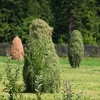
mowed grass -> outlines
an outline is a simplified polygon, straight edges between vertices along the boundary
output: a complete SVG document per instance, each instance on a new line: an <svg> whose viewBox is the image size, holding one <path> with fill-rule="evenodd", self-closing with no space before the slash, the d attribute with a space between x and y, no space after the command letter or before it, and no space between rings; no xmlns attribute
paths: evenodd
<svg viewBox="0 0 100 100"><path fill-rule="evenodd" d="M77 93L81 93L82 91L83 99L81 100L100 100L100 58L84 58L81 64L80 68L74 69L70 67L68 60L68 58L63 57L62 56L59 60L61 64L61 69L60 67L61 73L61 86L59 92L60 93L49 94L51 93L46 93L42 94L42 100L55 100L54 98L56 98L56 100L60 100L61 100L62 96L63 89L62 91L63 88L64 90L64 85L68 79L72 85L73 83L72 88L73 92L77 94ZM0 73L2 74L3 78L3 80L6 80L5 65L6 67L7 57L0 57ZM36 98L36 95L31 93L32 94L28 93L23 93L24 98L26 98L25 100L27 100L27 98L27 97ZM24 61L22 61L21 64L20 76L19 81L21 83L23 82L22 75L22 69ZM6 95L8 94L2 91L4 87L4 86L1 81L0 84L0 94ZM13 60L12 62L11 60L11 64L14 66L16 66L18 62ZM58 98L60 99L57 99Z"/></svg>

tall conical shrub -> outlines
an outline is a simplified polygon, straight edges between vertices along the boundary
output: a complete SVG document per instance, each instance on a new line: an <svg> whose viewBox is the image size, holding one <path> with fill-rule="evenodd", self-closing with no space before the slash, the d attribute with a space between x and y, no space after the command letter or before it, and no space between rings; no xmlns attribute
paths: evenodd
<svg viewBox="0 0 100 100"><path fill-rule="evenodd" d="M69 40L68 47L68 56L71 67L75 68L80 66L80 64L82 60L82 58L84 54L84 47L82 39L82 35L81 34L78 30L74 30L71 35Z"/></svg>
<svg viewBox="0 0 100 100"><path fill-rule="evenodd" d="M53 92L58 90L60 83L60 73L59 69L60 65L58 60L59 60L57 55L56 54L53 42L52 41L52 37L51 39L53 28L49 26L46 22L40 19L36 19L32 21L32 23L29 28L30 34L29 33L29 38L26 45L26 53L24 65L23 70L23 78L26 85L26 91L31 92L35 92L35 84L36 76L38 75L42 75L42 91L45 92Z"/></svg>

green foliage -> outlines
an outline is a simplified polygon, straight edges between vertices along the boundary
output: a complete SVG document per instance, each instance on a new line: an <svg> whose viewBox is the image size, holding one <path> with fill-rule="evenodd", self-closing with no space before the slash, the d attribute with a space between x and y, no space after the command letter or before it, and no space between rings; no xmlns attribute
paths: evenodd
<svg viewBox="0 0 100 100"><path fill-rule="evenodd" d="M58 43L60 41L58 41L61 37L63 34L63 41L66 43L68 43L69 35L70 31L71 31L77 27L76 22L75 15L73 13L75 9L79 9L79 7L78 7L82 1L80 0L75 1L77 0L57 0L59 1L55 0L53 2L52 10L53 9L55 21L55 28L54 26L55 30L54 29L55 32L54 37L54 41Z"/></svg>
<svg viewBox="0 0 100 100"><path fill-rule="evenodd" d="M64 34L63 36L62 34L58 40L58 44L64 44L65 43L63 39L64 38Z"/></svg>
<svg viewBox="0 0 100 100"><path fill-rule="evenodd" d="M0 5L1 3L0 10L0 42L11 42L13 38L17 35L22 39L23 43L26 43L27 39L26 36L27 38L28 30L27 32L28 23L30 23L30 18L32 17L35 18L39 18L44 20L54 27L53 41L56 43L60 43L65 42L63 43L68 43L69 33L76 29L80 30L82 33L83 39L83 43L86 44L100 44L100 8L100 4L99 0L58 0L0 0ZM29 22L26 21L28 21L29 19ZM27 24L27 28L26 26Z"/></svg>
<svg viewBox="0 0 100 100"><path fill-rule="evenodd" d="M8 59L6 69L5 68L6 76L7 80L6 81L4 80L5 81L1 80L3 81L3 85L6 87L2 90L5 92L8 92L9 96L10 97L5 97L2 95L0 95L0 98L2 98L2 100L8 100L7 98L9 98L9 100L17 100L21 100L22 99L22 95L19 93L23 91L23 89L24 85L22 84L18 84L19 75L20 69L20 62L17 62L19 63L15 66L12 66L11 63L11 58L9 54L7 54ZM15 68L12 68L13 67Z"/></svg>
<svg viewBox="0 0 100 100"><path fill-rule="evenodd" d="M42 19L51 24L53 17L52 10L51 12L50 0L29 0L28 3L29 5L28 10L29 14L35 17L35 18L39 18Z"/></svg>
<svg viewBox="0 0 100 100"><path fill-rule="evenodd" d="M37 98L37 100L41 100L41 92L42 82L41 84L42 80L42 76L36 76L35 87L36 85L35 89Z"/></svg>
<svg viewBox="0 0 100 100"><path fill-rule="evenodd" d="M23 75L24 81L26 85L26 91L31 92L35 92L35 84L36 76L39 75L43 75L42 84L42 89L40 89L44 92L53 92L58 90L60 84L59 75L60 77L59 64L58 58L55 51L54 44L52 42L52 37L51 39L52 33L52 27L51 27L44 21L40 19L36 19L34 20L33 20L31 25L30 26L29 31L30 29L30 34L27 42L26 51L25 61L23 69Z"/></svg>
<svg viewBox="0 0 100 100"><path fill-rule="evenodd" d="M70 64L72 68L75 68L80 66L80 63L84 54L84 47L82 39L82 35L81 34L78 30L74 30L71 35L70 40L69 38L68 49L68 56Z"/></svg>
<svg viewBox="0 0 100 100"><path fill-rule="evenodd" d="M36 18L40 18L46 21L51 24L52 23L53 15L51 10L50 3L48 0L20 0L0 0L0 5L1 3L0 10L0 42L11 42L16 35L17 35L21 38L24 43L26 42L27 32L27 27L25 27L26 23L28 26L27 22L27 19L30 19L31 17ZM29 21L30 23L30 20Z"/></svg>
<svg viewBox="0 0 100 100"><path fill-rule="evenodd" d="M82 100L82 91L81 93L77 93L77 94L73 91L71 82L70 81L66 81L65 88L63 92L63 96L62 100Z"/></svg>
<svg viewBox="0 0 100 100"><path fill-rule="evenodd" d="M34 42L34 39L32 42L31 36L28 42L27 40L27 45L25 59L23 71L23 75L24 81L26 85L26 91L31 92L35 92L35 84L36 76L39 75L40 75L40 71L42 67L43 60L40 52L42 49L43 48L36 48L40 45L39 44Z"/></svg>
<svg viewBox="0 0 100 100"><path fill-rule="evenodd" d="M65 88L63 95L63 100L72 100L73 96L72 86L70 82L68 80L65 85L66 85Z"/></svg>
<svg viewBox="0 0 100 100"><path fill-rule="evenodd" d="M27 15L25 14L28 14L24 11L27 9L23 6L27 4L22 0L16 0L18 1L14 0L0 0L0 6L1 4L0 9L0 42L11 42L14 37L19 34L21 35L23 34L20 34L20 26L22 23L22 19L26 17Z"/></svg>
<svg viewBox="0 0 100 100"><path fill-rule="evenodd" d="M86 44L99 44L100 40L99 42L100 34L100 13L99 15L100 9L100 4L98 0L87 0L89 1L85 0L60 0L62 1L58 0L59 1L55 0L53 1L52 2L52 7L54 14L54 19L55 25L54 29L55 33L53 37L54 38L54 42L58 43L60 41L58 41L62 35L64 35L63 40L66 44L68 41L70 31L71 32L76 29L80 30L82 33L83 38L83 42Z"/></svg>
<svg viewBox="0 0 100 100"><path fill-rule="evenodd" d="M33 16L30 16L26 17L24 20L23 18L23 22L20 27L20 34L19 35L23 42L23 44L26 44L26 42L28 39L29 31L29 27L33 19L35 19L35 17Z"/></svg>
<svg viewBox="0 0 100 100"><path fill-rule="evenodd" d="M84 45L85 44L94 44L98 43L98 37L100 37L100 33L99 35L100 31L100 20L97 9L98 9L97 2L96 0L90 1L92 0L85 0L80 4L80 8L79 6L80 9L76 9L74 13L75 14L77 19L78 29L82 32L83 38Z"/></svg>

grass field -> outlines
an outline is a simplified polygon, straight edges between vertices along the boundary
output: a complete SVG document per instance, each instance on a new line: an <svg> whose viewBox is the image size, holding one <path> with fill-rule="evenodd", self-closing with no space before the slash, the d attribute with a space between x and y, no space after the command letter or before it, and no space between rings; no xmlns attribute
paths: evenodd
<svg viewBox="0 0 100 100"><path fill-rule="evenodd" d="M59 93L56 93L52 94L48 93L42 94L42 99L45 100L54 100L55 97L56 99L56 100L60 100L62 99L57 99L57 98L61 98L62 96L62 92L61 94L63 87L64 89L64 83L68 80L70 80L73 85L72 84L72 89L74 93L78 93L82 92L83 98L82 100L100 100L100 58L84 58L81 64L81 67L76 69L72 69L70 66L67 58L62 58L64 57L60 58L61 67L60 71L61 69L61 87L59 91ZM0 74L2 74L3 78L3 80L6 80L6 76L5 69L7 58L5 57L0 57ZM4 87L4 86L1 81L0 84L0 94L1 94L7 95L8 94L2 91ZM36 98L35 94L23 93L24 97L27 98L29 96L35 98ZM21 68L19 82L22 82L22 71L23 61L21 64ZM17 61L12 61L11 63L14 67L17 63ZM26 98L25 100L27 100Z"/></svg>

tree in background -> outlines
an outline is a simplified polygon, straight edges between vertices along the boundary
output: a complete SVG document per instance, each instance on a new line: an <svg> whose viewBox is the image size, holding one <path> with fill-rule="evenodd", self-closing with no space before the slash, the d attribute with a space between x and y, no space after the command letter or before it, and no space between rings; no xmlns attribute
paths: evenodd
<svg viewBox="0 0 100 100"><path fill-rule="evenodd" d="M97 15L99 19L99 21L97 22L99 22L98 26L98 30L96 38L97 44L100 44L100 0L96 0L96 4L97 10L96 8L97 12Z"/></svg>
<svg viewBox="0 0 100 100"><path fill-rule="evenodd" d="M13 38L17 35L22 39L23 43L25 43L27 39L26 38L29 32L28 31L29 24L30 24L32 20L30 19L40 18L44 20L52 26L54 27L53 41L56 43L68 43L68 40L71 32L75 29L77 29L81 31L82 32L83 40L84 44L100 44L100 6L100 0L58 0L0 0L0 42L11 42Z"/></svg>
<svg viewBox="0 0 100 100"><path fill-rule="evenodd" d="M19 34L21 35L23 34L20 34L20 26L22 22L22 19L25 18L26 14L25 10L27 9L24 7L24 3L23 0L15 1L17 0L0 0L0 6L1 4L0 9L0 39L1 37L0 42L11 42L14 37Z"/></svg>
<svg viewBox="0 0 100 100"><path fill-rule="evenodd" d="M40 18L44 20L50 24L51 24L52 18L53 20L53 15L51 9L50 0L29 0L28 3L29 4L28 11L30 15L35 17L36 18Z"/></svg>
<svg viewBox="0 0 100 100"><path fill-rule="evenodd" d="M68 47L68 57L71 67L74 68L80 67L80 64L82 60L82 58L84 54L84 47L82 39L82 35L81 34L78 30L74 30L71 35L69 40Z"/></svg>
<svg viewBox="0 0 100 100"><path fill-rule="evenodd" d="M53 25L53 17L54 19L51 9L51 5L50 0L29 0L27 1L28 5L27 9L28 15L29 16L23 19L23 23L21 25L21 29L20 27L21 31L20 31L22 35L20 36L22 39L24 44L25 43L26 43L28 35L29 35L29 29L28 31L29 27L29 26L32 20L38 18L40 18L44 20L51 25Z"/></svg>
<svg viewBox="0 0 100 100"><path fill-rule="evenodd" d="M54 39L56 41L53 41L59 43L59 39L61 39L61 37L66 44L68 41L69 36L71 31L74 31L72 30L76 29L77 25L76 19L74 14L74 10L77 9L79 9L78 6L80 4L81 0L76 0L78 1L74 0L58 0L60 1L55 0L51 2L53 3L52 6L54 7L52 7L54 14L55 21L55 25L54 29L55 27L54 32L55 30Z"/></svg>
<svg viewBox="0 0 100 100"><path fill-rule="evenodd" d="M27 6L28 17L27 17L23 19L23 24L22 22L20 29L22 30L20 31L22 35L20 36L22 39L24 44L25 43L26 43L28 35L29 35L29 29L28 31L31 21L34 19L39 18L45 20L48 24L53 25L53 19L54 19L51 9L51 5L50 0L27 0L28 5Z"/></svg>
<svg viewBox="0 0 100 100"><path fill-rule="evenodd" d="M29 25L32 20L30 19L39 18L40 18L51 24L53 16L52 15L52 14L49 1L47 0L0 0L0 28L0 42L11 42L16 35L17 35L22 39L23 43L25 43L27 35L28 35L28 29Z"/></svg>
<svg viewBox="0 0 100 100"><path fill-rule="evenodd" d="M96 0L87 0L89 1L85 0L81 3L80 2L79 9L76 9L76 13L75 11L74 13L77 19L78 29L82 32L83 38L84 45L85 44L94 44L98 43L98 39L97 41L98 35L100 38L100 26L99 28L100 24L100 18L97 14L97 10L98 8L96 2Z"/></svg>
<svg viewBox="0 0 100 100"><path fill-rule="evenodd" d="M92 0L92 1L90 0L86 1L88 0L60 0L62 1L58 0L54 0L52 1L53 5L52 3L52 8L54 13L55 21L55 25L54 29L55 33L53 37L54 38L54 42L59 43L59 40L61 37L66 44L68 41L68 39L70 35L69 33L70 33L75 29L79 29L82 33L83 38L83 42L86 44L95 44L99 42L98 37L100 37L100 16L99 14L100 10L99 6L100 4L98 0Z"/></svg>

